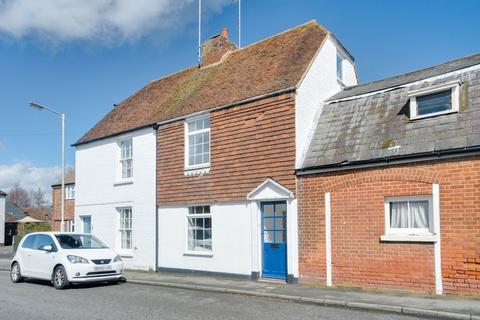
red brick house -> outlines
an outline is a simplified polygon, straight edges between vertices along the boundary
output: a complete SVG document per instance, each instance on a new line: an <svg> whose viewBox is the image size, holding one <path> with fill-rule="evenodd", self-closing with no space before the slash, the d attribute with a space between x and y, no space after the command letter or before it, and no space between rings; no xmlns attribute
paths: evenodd
<svg viewBox="0 0 480 320"><path fill-rule="evenodd" d="M326 101L316 127L302 169L297 170L298 182L299 266L301 280L336 286L395 289L442 294L480 294L480 53L426 69L379 81L346 88Z"/></svg>
<svg viewBox="0 0 480 320"><path fill-rule="evenodd" d="M75 200L75 172L72 170L67 173L65 177L65 192L64 215L64 231L75 231L74 224ZM60 231L61 221L61 183L60 181L50 187L52 187L52 205L53 209L52 220L53 230Z"/></svg>

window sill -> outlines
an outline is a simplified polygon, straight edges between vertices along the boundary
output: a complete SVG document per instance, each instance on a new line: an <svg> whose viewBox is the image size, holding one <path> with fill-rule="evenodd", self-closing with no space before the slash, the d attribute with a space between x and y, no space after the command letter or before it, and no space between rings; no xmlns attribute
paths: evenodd
<svg viewBox="0 0 480 320"><path fill-rule="evenodd" d="M449 110L447 111L437 112L423 115L411 117L410 120L414 121L415 120L419 120L427 118L435 117L444 115L448 115L458 113L458 111L454 110Z"/></svg>
<svg viewBox="0 0 480 320"><path fill-rule="evenodd" d="M211 252L202 252L188 251L183 254L185 256L191 256L208 257L213 257L213 253Z"/></svg>
<svg viewBox="0 0 480 320"><path fill-rule="evenodd" d="M189 168L185 168L184 171L184 175L186 176L197 175L208 174L210 171L210 166L204 166L206 167Z"/></svg>
<svg viewBox="0 0 480 320"><path fill-rule="evenodd" d="M133 184L133 180L131 179L127 180L120 180L113 183L113 186L117 186L128 185Z"/></svg>
<svg viewBox="0 0 480 320"><path fill-rule="evenodd" d="M381 242L423 242L432 243L437 241L437 239L436 235L432 234L417 235L403 234L389 234L385 235L382 235L380 238Z"/></svg>

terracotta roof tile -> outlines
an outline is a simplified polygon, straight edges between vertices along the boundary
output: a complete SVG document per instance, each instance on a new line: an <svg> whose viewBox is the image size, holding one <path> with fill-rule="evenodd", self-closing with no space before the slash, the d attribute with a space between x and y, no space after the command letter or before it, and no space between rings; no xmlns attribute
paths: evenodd
<svg viewBox="0 0 480 320"><path fill-rule="evenodd" d="M322 43L330 32L314 21L307 23L267 39L227 54L222 63L199 68L195 66L149 83L143 88L118 105L79 140L76 144L80 144L135 129L216 107L232 103L297 86Z"/></svg>

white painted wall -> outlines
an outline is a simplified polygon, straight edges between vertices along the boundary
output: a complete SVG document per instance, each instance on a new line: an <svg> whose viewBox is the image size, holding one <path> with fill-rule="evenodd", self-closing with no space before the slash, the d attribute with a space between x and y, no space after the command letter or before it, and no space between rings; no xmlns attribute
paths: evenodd
<svg viewBox="0 0 480 320"><path fill-rule="evenodd" d="M0 245L3 245L5 242L5 208L6 204L5 201L5 197L4 195L0 195Z"/></svg>
<svg viewBox="0 0 480 320"><path fill-rule="evenodd" d="M187 206L160 207L158 211L159 215L159 267L214 272L237 274L250 276L252 269L252 223L250 209L246 201L235 203L226 203L211 205L212 223L212 256L206 256L186 254L187 250L187 220L186 216Z"/></svg>
<svg viewBox="0 0 480 320"><path fill-rule="evenodd" d="M136 269L154 269L155 261L156 170L156 133L151 127L115 137L109 138L78 146L76 150L76 186L75 219L76 231L82 232L81 216L90 215L92 219L92 233L100 238L110 246L119 251L119 214L118 207L132 206L133 228L132 234L133 248L130 252L122 252L123 258L127 268ZM120 162L120 152L119 141L132 137L133 149L133 179L127 182L121 181L119 172Z"/></svg>
<svg viewBox="0 0 480 320"><path fill-rule="evenodd" d="M307 150L309 142L321 111L323 101L337 93L342 89L342 84L337 81L336 68L336 61L337 49L346 56L343 50L330 35L325 41L314 60L297 90L296 101L296 117L295 121L296 127L296 168L300 168ZM357 84L357 78L353 61L346 59L343 64L344 74L344 85L349 86Z"/></svg>

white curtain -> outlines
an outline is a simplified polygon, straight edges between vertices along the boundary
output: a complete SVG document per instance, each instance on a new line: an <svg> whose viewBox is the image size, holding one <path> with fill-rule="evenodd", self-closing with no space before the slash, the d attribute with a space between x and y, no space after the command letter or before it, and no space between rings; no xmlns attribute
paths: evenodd
<svg viewBox="0 0 480 320"><path fill-rule="evenodd" d="M428 201L405 201L401 202L390 202L391 210L391 228L429 228L429 224L428 213L429 205Z"/></svg>
<svg viewBox="0 0 480 320"><path fill-rule="evenodd" d="M413 201L411 202L410 203L410 213L411 215L410 228L428 228L429 226L428 215L428 201Z"/></svg>
<svg viewBox="0 0 480 320"><path fill-rule="evenodd" d="M404 201L405 202L392 202L390 203L391 209L391 228L408 228L408 202Z"/></svg>

